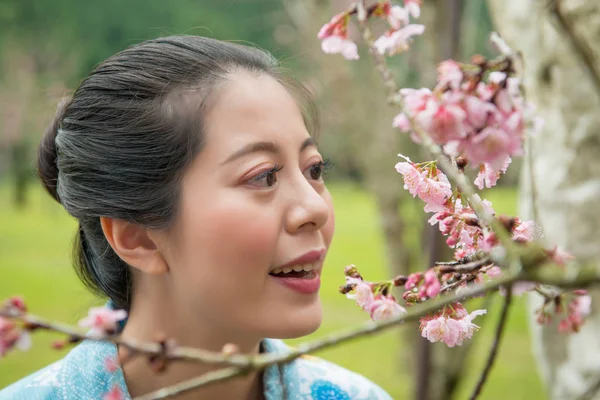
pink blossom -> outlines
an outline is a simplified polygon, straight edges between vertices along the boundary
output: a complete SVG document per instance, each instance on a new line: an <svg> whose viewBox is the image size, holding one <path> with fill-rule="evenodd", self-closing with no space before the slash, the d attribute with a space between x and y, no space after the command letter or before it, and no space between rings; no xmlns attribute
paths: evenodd
<svg viewBox="0 0 600 400"><path fill-rule="evenodd" d="M442 341L449 347L453 347L457 345L463 328L462 324L458 320L451 318L445 318L444 316L440 316L427 322L421 331L421 335L432 343Z"/></svg>
<svg viewBox="0 0 600 400"><path fill-rule="evenodd" d="M405 289L410 290L415 287L421 281L422 277L422 273L418 272L417 273L413 273L409 275L407 280L405 283Z"/></svg>
<svg viewBox="0 0 600 400"><path fill-rule="evenodd" d="M117 328L117 322L127 318L127 312L123 310L114 310L104 307L94 307L90 309L87 317L79 321L79 325L83 327L89 327L91 332L97 334L111 334L115 332Z"/></svg>
<svg viewBox="0 0 600 400"><path fill-rule="evenodd" d="M388 55L392 56L401 52L406 51L409 49L410 40L413 36L422 34L425 29L425 25L415 24L409 24L398 30L386 33L382 35L375 41L374 45L378 52L383 55L387 53Z"/></svg>
<svg viewBox="0 0 600 400"><path fill-rule="evenodd" d="M412 116L419 112L424 110L427 106L428 101L432 98L432 93L429 89L425 88L417 89L404 88L400 90L400 92L404 99L404 103L405 107Z"/></svg>
<svg viewBox="0 0 600 400"><path fill-rule="evenodd" d="M574 297L568 304L568 312L567 317L560 322L558 328L560 332L578 332L585 321L585 317L589 315L591 311L591 297L588 295Z"/></svg>
<svg viewBox="0 0 600 400"><path fill-rule="evenodd" d="M398 128L402 131L407 132L411 130L412 126L410 122L405 113L401 113L397 115L396 115L393 120L392 126Z"/></svg>
<svg viewBox="0 0 600 400"><path fill-rule="evenodd" d="M493 278L498 277L502 275L502 270L497 266L492 266L492 267L486 270L486 274L491 278Z"/></svg>
<svg viewBox="0 0 600 400"><path fill-rule="evenodd" d="M419 18L420 16L420 10L421 0L405 0L404 3L405 8L407 9L410 15L414 18Z"/></svg>
<svg viewBox="0 0 600 400"><path fill-rule="evenodd" d="M396 30L400 29L403 26L409 24L409 14L408 10L400 6L394 6L388 8L387 18L388 22L393 29Z"/></svg>
<svg viewBox="0 0 600 400"><path fill-rule="evenodd" d="M321 28L318 34L318 38L322 40L328 37L333 36L340 36L344 37L346 35L347 17L347 12L341 12L332 17L330 21Z"/></svg>
<svg viewBox="0 0 600 400"><path fill-rule="evenodd" d="M449 347L459 346L463 344L466 339L472 338L473 333L480 328L471 321L478 316L486 313L486 310L476 310L469 314L460 303L456 303L449 308L445 307L442 312L436 314L432 317L425 317L421 319L420 324L421 335L432 343L440 341L444 342Z"/></svg>
<svg viewBox="0 0 600 400"><path fill-rule="evenodd" d="M27 308L24 301L24 298L20 296L14 296L6 300L5 306L7 307L7 308L15 310L20 313L25 313L27 312Z"/></svg>
<svg viewBox="0 0 600 400"><path fill-rule="evenodd" d="M104 395L103 400L125 400L125 396L122 390L119 385L114 385L111 390Z"/></svg>
<svg viewBox="0 0 600 400"><path fill-rule="evenodd" d="M31 338L29 333L20 329L14 322L4 317L0 317L0 358L6 355L11 350L16 347L18 349L24 351L28 350L31 346Z"/></svg>
<svg viewBox="0 0 600 400"><path fill-rule="evenodd" d="M386 297L388 296L377 295L375 299L371 305L370 312L371 317L373 321L382 320L393 318L402 314L406 313L406 309L399 305L393 296Z"/></svg>
<svg viewBox="0 0 600 400"><path fill-rule="evenodd" d="M453 89L458 89L463 79L463 73L459 65L456 61L452 60L445 60L439 64L437 68L439 85L443 86L447 84Z"/></svg>
<svg viewBox="0 0 600 400"><path fill-rule="evenodd" d="M476 193L473 197L478 201L481 203L483 210L487 213L493 217L496 213L492 206L492 204L489 200L485 199L482 200L480 196Z"/></svg>
<svg viewBox="0 0 600 400"><path fill-rule="evenodd" d="M510 156L506 156L504 162L499 170L494 169L490 164L486 163L480 165L479 173L476 178L474 182L477 187L481 190L485 187L490 188L496 185L497 181L502 173L505 173L508 167L512 160Z"/></svg>
<svg viewBox="0 0 600 400"><path fill-rule="evenodd" d="M473 319L480 315L486 314L486 310L480 309L481 310L476 310L472 312L468 315L459 320L462 326L462 335L460 335L460 338L456 345L461 345L465 339L471 339L474 332L481 328L477 325L472 323Z"/></svg>
<svg viewBox="0 0 600 400"><path fill-rule="evenodd" d="M574 312L575 312L584 317L588 316L590 314L591 310L591 304L592 300L590 296L589 295L585 295L583 296L579 296L574 299L575 302L574 307Z"/></svg>
<svg viewBox="0 0 600 400"><path fill-rule="evenodd" d="M427 204L444 205L448 199L452 196L452 190L451 185L446 176L440 170L436 168L434 173L436 176L424 178L419 188L418 193L419 197Z"/></svg>
<svg viewBox="0 0 600 400"><path fill-rule="evenodd" d="M441 99L430 98L425 109L421 112L415 115L415 117L420 126L427 132L436 143L443 144L451 140L456 140L464 138L466 134L465 122L466 114L462 107L456 102L456 98L452 96L446 96Z"/></svg>
<svg viewBox="0 0 600 400"><path fill-rule="evenodd" d="M534 221L521 221L517 219L517 223L513 231L513 237L512 235L513 240L531 241L535 238L536 234L536 226Z"/></svg>
<svg viewBox="0 0 600 400"><path fill-rule="evenodd" d="M466 112L467 116L467 120L470 125L474 129L478 130L484 127L490 114L496 111L496 107L491 103L480 98L476 96L470 95L464 95L464 108Z"/></svg>
<svg viewBox="0 0 600 400"><path fill-rule="evenodd" d="M402 155L403 154L397 154L406 160L406 162L397 163L395 167L398 172L403 175L404 181L404 189L408 190L410 194L414 197L418 194L421 187L423 183L423 178L424 172L417 169L415 165L409 158Z"/></svg>
<svg viewBox="0 0 600 400"><path fill-rule="evenodd" d="M575 258L573 255L561 249L557 244L553 249L549 251L549 254L552 260L556 263L560 265L564 265Z"/></svg>
<svg viewBox="0 0 600 400"><path fill-rule="evenodd" d="M504 130L495 126L489 126L460 144L470 162L474 165L488 163L492 169L500 169L504 163L507 156L518 155L522 150L522 145L520 137L511 136Z"/></svg>
<svg viewBox="0 0 600 400"><path fill-rule="evenodd" d="M343 57L349 60L355 60L360 58L357 51L357 45L350 40L341 36L337 36L333 35L326 38L322 40L321 46L323 51L328 54L342 54Z"/></svg>
<svg viewBox="0 0 600 400"><path fill-rule="evenodd" d="M346 293L347 298L354 299L359 307L366 311L370 309L371 305L373 302L374 298L371 285L363 280L358 278L346 277L346 283L354 285L353 293Z"/></svg>
<svg viewBox="0 0 600 400"><path fill-rule="evenodd" d="M430 269L425 272L424 279L425 294L430 298L434 298L439 294L441 289L441 285L436 272Z"/></svg>

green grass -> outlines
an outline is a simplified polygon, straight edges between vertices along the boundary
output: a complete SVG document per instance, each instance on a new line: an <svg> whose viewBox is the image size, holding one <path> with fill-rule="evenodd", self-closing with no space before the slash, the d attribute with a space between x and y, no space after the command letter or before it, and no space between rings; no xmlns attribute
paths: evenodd
<svg viewBox="0 0 600 400"><path fill-rule="evenodd" d="M84 315L89 307L104 302L91 296L77 280L69 261L71 243L75 229L75 222L41 190L32 187L29 206L23 210L15 210L10 203L6 185L0 185L0 299L17 294L25 297L31 311L49 318L73 324ZM324 324L312 337L319 337L337 330L350 328L367 320L367 315L359 310L355 304L337 292L337 288L343 281L343 267L353 262L371 280L386 278L383 243L373 197L351 185L337 184L330 186L336 207L336 234L324 269L322 295L324 307ZM544 394L532 356L524 299L517 299L511 310L500 354L481 398L490 400L510 398L514 400L543 398ZM399 368L399 353L413 351L408 347L404 347L399 339L402 328L396 328L373 337L359 339L351 343L318 353L323 357L366 376L383 387L396 399L413 398L411 367ZM13 352L0 361L0 388L61 357L66 352L53 350L47 344L57 336L49 333L35 333L33 350L25 353ZM475 383L491 343L500 301L496 298L482 330L477 334L466 375L459 390L458 399L467 398ZM513 189L497 189L486 195L499 213L516 214L516 197ZM403 211L410 221L418 222L422 216L414 211L422 206L416 200ZM418 229L408 231L411 244L417 246ZM297 343L303 339L290 342Z"/></svg>

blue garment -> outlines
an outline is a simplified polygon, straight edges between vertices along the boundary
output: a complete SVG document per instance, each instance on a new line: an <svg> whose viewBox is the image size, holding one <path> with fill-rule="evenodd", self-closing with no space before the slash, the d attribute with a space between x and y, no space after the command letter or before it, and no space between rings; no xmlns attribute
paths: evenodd
<svg viewBox="0 0 600 400"><path fill-rule="evenodd" d="M0 400L101 400L115 385L119 387L127 400L131 399L128 393L123 373L120 368L113 372L105 370L105 361L107 357L117 358L117 346L111 343L86 340L71 350L65 357L0 391ZM272 366L266 369L263 376L265 394L266 400L391 400L390 396L379 387L364 377L329 362L310 356L304 356L280 367ZM282 340L264 339L263 348L266 353L281 353L289 350Z"/></svg>

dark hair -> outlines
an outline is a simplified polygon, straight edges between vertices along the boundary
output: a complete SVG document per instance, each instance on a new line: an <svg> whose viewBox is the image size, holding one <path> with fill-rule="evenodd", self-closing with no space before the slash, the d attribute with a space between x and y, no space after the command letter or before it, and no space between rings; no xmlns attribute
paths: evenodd
<svg viewBox="0 0 600 400"><path fill-rule="evenodd" d="M276 60L267 52L251 47L195 36L172 36L146 41L120 52L98 65L80 85L71 98L60 105L54 121L47 130L39 146L38 173L47 191L79 222L78 237L75 243L75 268L81 280L95 293L108 296L117 308L130 309L132 283L128 265L112 250L102 231L99 217L104 216L130 221L149 228L168 228L176 216L179 197L179 183L186 169L203 147L203 117L211 90L235 71L271 75L295 95L310 133L317 129L316 109L306 89L294 79L285 77Z"/></svg>

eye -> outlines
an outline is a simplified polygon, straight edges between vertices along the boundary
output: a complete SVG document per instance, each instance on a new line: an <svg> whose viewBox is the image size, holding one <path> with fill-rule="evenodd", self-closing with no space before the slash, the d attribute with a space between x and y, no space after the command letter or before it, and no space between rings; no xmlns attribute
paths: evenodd
<svg viewBox="0 0 600 400"><path fill-rule="evenodd" d="M274 167L257 175L249 180L248 185L263 188L268 188L272 187L276 184L277 180L277 172L281 170L284 166L275 165Z"/></svg>
<svg viewBox="0 0 600 400"><path fill-rule="evenodd" d="M322 180L324 175L332 168L331 162L327 159L310 166L310 167L304 172L308 174L307 178L318 181Z"/></svg>

